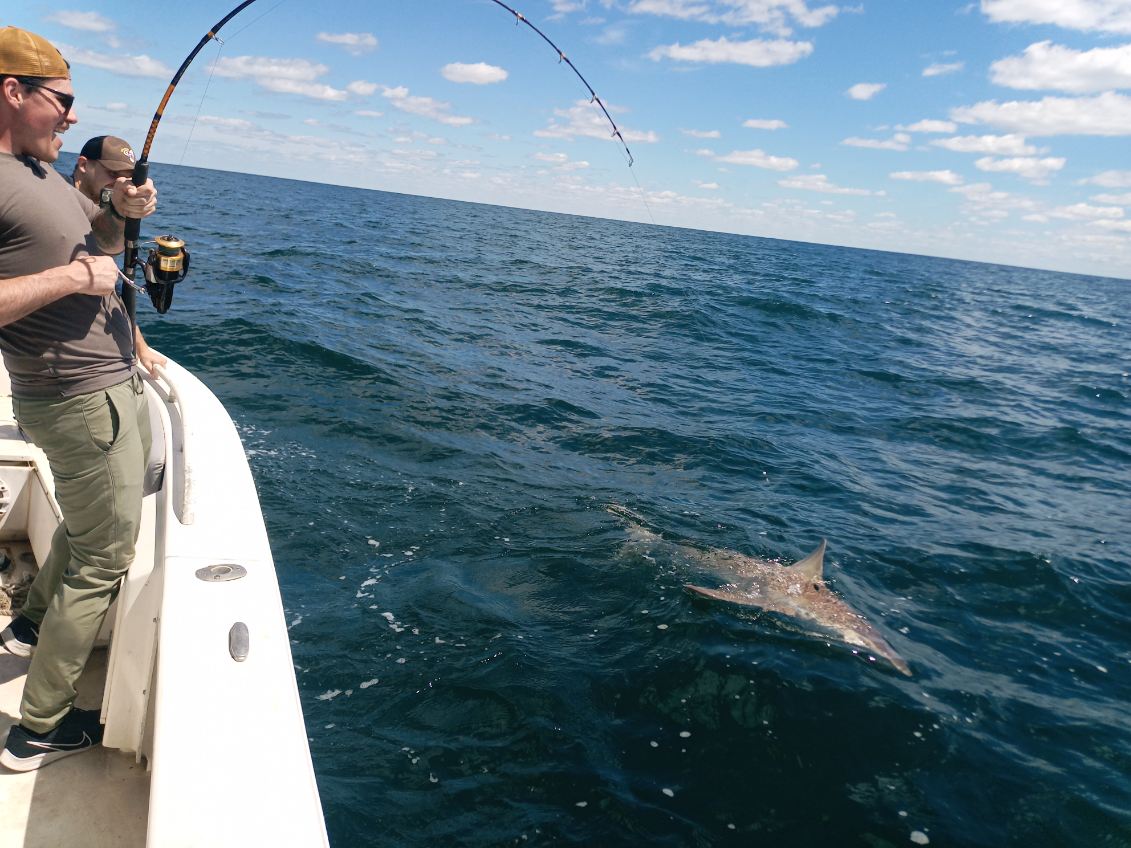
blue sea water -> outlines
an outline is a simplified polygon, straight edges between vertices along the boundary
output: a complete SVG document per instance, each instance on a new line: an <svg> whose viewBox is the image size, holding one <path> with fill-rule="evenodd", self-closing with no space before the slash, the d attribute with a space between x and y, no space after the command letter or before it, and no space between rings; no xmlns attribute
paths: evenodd
<svg viewBox="0 0 1131 848"><path fill-rule="evenodd" d="M192 249L192 272L165 318L141 306L141 324L151 343L196 372L225 403L240 429L261 495L290 624L297 675L331 841L336 846L905 846L1131 846L1131 574L1131 356L1128 351L1131 282L557 215L155 164L162 207L145 232L176 231ZM910 679L754 611L696 602L681 588L706 576L671 551L634 552L608 504L630 507L669 541L792 562L827 537L826 575L835 591L867 616L913 667Z"/></svg>

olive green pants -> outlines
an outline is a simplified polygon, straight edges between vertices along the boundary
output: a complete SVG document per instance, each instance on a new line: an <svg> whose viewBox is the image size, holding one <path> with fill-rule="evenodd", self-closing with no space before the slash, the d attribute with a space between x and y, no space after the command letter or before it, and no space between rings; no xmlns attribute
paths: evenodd
<svg viewBox="0 0 1131 848"><path fill-rule="evenodd" d="M135 375L116 387L67 398L13 399L14 412L20 427L47 454L63 519L52 540L51 550L30 590L23 614L40 627L38 642L27 677L21 708L21 724L32 732L52 730L73 706L77 679L82 674L110 604L133 559L140 524L143 478L151 440L150 422L142 379Z"/></svg>

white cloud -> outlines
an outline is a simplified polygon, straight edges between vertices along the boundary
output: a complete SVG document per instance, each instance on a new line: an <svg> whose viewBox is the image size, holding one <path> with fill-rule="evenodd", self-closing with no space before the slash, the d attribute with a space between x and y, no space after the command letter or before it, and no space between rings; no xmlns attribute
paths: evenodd
<svg viewBox="0 0 1131 848"><path fill-rule="evenodd" d="M1117 33L1131 33L1131 3L1126 0L981 0L981 9L992 21L1008 23L1053 24L1064 28L1085 31L1101 31Z"/></svg>
<svg viewBox="0 0 1131 848"><path fill-rule="evenodd" d="M1036 154L1039 150L1026 142L1024 136L1013 134L1005 135L961 136L931 141L931 144L954 152L965 153L977 153L1004 156L1027 156Z"/></svg>
<svg viewBox="0 0 1131 848"><path fill-rule="evenodd" d="M964 68L964 62L960 62L950 63L937 63L929 66L923 70L922 76L927 77L932 77L946 75L960 71Z"/></svg>
<svg viewBox="0 0 1131 848"><path fill-rule="evenodd" d="M711 191L718 190L721 186L716 182L705 182L697 181L696 184L697 187L703 190L707 190Z"/></svg>
<svg viewBox="0 0 1131 848"><path fill-rule="evenodd" d="M396 108L407 113L434 120L449 126L467 126L475 121L470 117L453 115L449 114L451 104L424 96L412 96L406 87L401 86L396 88L384 87L382 94Z"/></svg>
<svg viewBox="0 0 1131 848"><path fill-rule="evenodd" d="M677 43L672 45L655 47L648 55L654 62L665 58L684 62L714 64L728 63L759 67L771 67L791 64L811 54L814 46L809 42L800 42L784 40L767 40L731 41L724 36L716 40L702 40L686 46Z"/></svg>
<svg viewBox="0 0 1131 848"><path fill-rule="evenodd" d="M579 1L577 0L553 0L552 5L554 14L559 17L563 15L571 12L584 10L585 6L584 0Z"/></svg>
<svg viewBox="0 0 1131 848"><path fill-rule="evenodd" d="M1099 203L1124 206L1131 206L1131 193L1121 194L1110 194L1103 193L1092 196L1091 199Z"/></svg>
<svg viewBox="0 0 1131 848"><path fill-rule="evenodd" d="M1096 185L1106 188L1131 188L1131 171L1108 170L1099 173L1092 177L1082 180L1081 183Z"/></svg>
<svg viewBox="0 0 1131 848"><path fill-rule="evenodd" d="M572 139L576 137L587 137L605 140L615 140L611 135L609 123L600 110L588 100L578 100L568 109L556 109L548 127L534 132L535 137ZM622 134L627 143L657 143L660 137L653 131L642 132L621 128ZM619 111L607 102L606 107L612 112Z"/></svg>
<svg viewBox="0 0 1131 848"><path fill-rule="evenodd" d="M198 119L198 123L209 126L217 127L224 130L245 131L259 130L258 126L252 122L245 119L240 119L207 115L203 115Z"/></svg>
<svg viewBox="0 0 1131 848"><path fill-rule="evenodd" d="M798 167L799 163L796 159L771 155L759 149L743 151L734 151L723 156L714 157L717 161L729 164L743 165L778 171L790 171Z"/></svg>
<svg viewBox="0 0 1131 848"><path fill-rule="evenodd" d="M1045 183L1050 175L1062 169L1066 162L1065 158L1055 157L1040 158L1032 157L1014 157L999 159L991 157L984 157L975 161L975 166L980 170L988 172L1011 173L1036 183Z"/></svg>
<svg viewBox="0 0 1131 848"><path fill-rule="evenodd" d="M889 177L898 180L921 182L932 182L954 186L962 184L964 178L950 170L934 170L932 171L902 171L889 173Z"/></svg>
<svg viewBox="0 0 1131 848"><path fill-rule="evenodd" d="M55 22L71 29L90 32L104 33L113 32L116 28L116 24L112 21L95 12L67 11L61 11L48 17L47 20Z"/></svg>
<svg viewBox="0 0 1131 848"><path fill-rule="evenodd" d="M812 28L822 26L834 18L839 10L835 5L825 5L810 9L806 0L712 0L632 0L628 8L629 13L655 15L737 27L754 25L765 31L784 36L790 34L794 25Z"/></svg>
<svg viewBox="0 0 1131 848"><path fill-rule="evenodd" d="M884 196L885 192L865 189L841 187L829 182L827 176L823 174L809 174L779 180L778 185L786 188L818 192L831 194L861 196Z"/></svg>
<svg viewBox="0 0 1131 848"><path fill-rule="evenodd" d="M377 48L378 41L375 36L370 33L347 33L333 34L322 32L315 37L320 42L334 44L344 48L353 55L361 55L371 52Z"/></svg>
<svg viewBox="0 0 1131 848"><path fill-rule="evenodd" d="M957 130L957 126L954 122L942 120L931 120L923 120L907 126L897 126L896 129L908 132L935 133L952 133Z"/></svg>
<svg viewBox="0 0 1131 848"><path fill-rule="evenodd" d="M784 121L777 119L748 119L743 122L742 126L748 128L766 130L775 130L787 128L788 124Z"/></svg>
<svg viewBox="0 0 1131 848"><path fill-rule="evenodd" d="M55 43L56 48L73 64L98 68L120 76L151 78L168 80L174 71L162 62L143 54L134 56L119 53L104 54L82 49L61 43Z"/></svg>
<svg viewBox="0 0 1131 848"><path fill-rule="evenodd" d="M842 140L841 144L860 148L897 151L901 152L908 150L911 140L911 136L905 133L896 133L891 139L883 140L852 137Z"/></svg>
<svg viewBox="0 0 1131 848"><path fill-rule="evenodd" d="M995 101L984 101L973 106L956 108L951 111L951 118L962 123L984 123L1013 132L1034 136L1071 135L1120 136L1131 135L1131 98L1112 92L1106 92L1095 97L1087 98L1071 98L1047 97L1039 101L1013 101L1002 103Z"/></svg>
<svg viewBox="0 0 1131 848"><path fill-rule="evenodd" d="M508 78L508 72L503 68L480 62L471 64L459 63L450 63L442 68L441 73L444 78L452 82L480 85L484 85L502 82Z"/></svg>
<svg viewBox="0 0 1131 848"><path fill-rule="evenodd" d="M1095 222L1095 226L1112 231L1124 232L1131 233L1131 221L1100 220Z"/></svg>
<svg viewBox="0 0 1131 848"><path fill-rule="evenodd" d="M845 93L849 97L855 100L866 101L871 99L881 91L886 88L886 84L880 83L857 83L849 88Z"/></svg>
<svg viewBox="0 0 1131 848"><path fill-rule="evenodd" d="M1093 93L1131 87L1131 44L1112 48L1096 48L1085 52L1043 41L1031 45L1019 56L1013 56L994 62L991 66L991 76L994 83L1015 89L1032 90L1048 89L1077 94Z"/></svg>
<svg viewBox="0 0 1131 848"><path fill-rule="evenodd" d="M1059 207L1047 213L1051 217L1070 220L1079 220L1092 221L1104 219L1122 219L1125 213L1122 208L1112 206L1106 207L1098 207L1083 203L1078 203L1072 205Z"/></svg>
<svg viewBox="0 0 1131 848"><path fill-rule="evenodd" d="M346 86L346 90L351 93L360 96L368 96L374 93L379 86L375 83L359 80L350 83Z"/></svg>
<svg viewBox="0 0 1131 848"><path fill-rule="evenodd" d="M1030 198L1020 196L1001 191L995 191L989 183L975 183L953 187L947 190L961 195L967 200L968 213L975 217L975 221L995 221L1005 219L1013 212L1031 213L1037 210L1037 203Z"/></svg>
<svg viewBox="0 0 1131 848"><path fill-rule="evenodd" d="M716 130L706 130L684 129L680 132L690 137L702 139L717 139L721 137L720 131Z"/></svg>
<svg viewBox="0 0 1131 848"><path fill-rule="evenodd" d="M623 24L615 24L604 29L600 35L596 36L593 40L596 43L603 46L614 46L622 44L627 40L628 30Z"/></svg>
<svg viewBox="0 0 1131 848"><path fill-rule="evenodd" d="M355 110L353 114L361 117L374 118L382 117L384 113L373 110Z"/></svg>
<svg viewBox="0 0 1131 848"><path fill-rule="evenodd" d="M318 82L317 78L328 72L326 65L316 64L304 59L279 59L267 57L240 56L219 59L215 66L215 74L220 77L250 79L263 88L276 93L292 94L321 100L340 101L347 99L347 92Z"/></svg>
<svg viewBox="0 0 1131 848"><path fill-rule="evenodd" d="M591 164L587 161L581 160L571 160L567 154L563 153L544 153L541 152L533 154L533 158L539 161L545 162L554 166L556 170L563 171L571 171L589 168Z"/></svg>

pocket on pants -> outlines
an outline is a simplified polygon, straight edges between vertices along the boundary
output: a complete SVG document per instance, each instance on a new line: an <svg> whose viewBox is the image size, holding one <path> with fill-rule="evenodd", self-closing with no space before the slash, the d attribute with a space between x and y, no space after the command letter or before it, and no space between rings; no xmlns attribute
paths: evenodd
<svg viewBox="0 0 1131 848"><path fill-rule="evenodd" d="M121 429L121 414L108 392L93 392L83 398L83 414L90 439L104 452L109 452L119 437Z"/></svg>

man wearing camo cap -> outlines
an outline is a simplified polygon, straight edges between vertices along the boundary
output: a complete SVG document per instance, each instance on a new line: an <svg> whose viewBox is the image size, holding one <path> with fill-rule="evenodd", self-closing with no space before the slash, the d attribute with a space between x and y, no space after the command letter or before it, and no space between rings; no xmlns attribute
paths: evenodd
<svg viewBox="0 0 1131 848"><path fill-rule="evenodd" d="M0 347L12 385L13 410L20 427L48 456L62 519L22 612L0 635L0 643L13 654L32 657L23 695L20 723L10 729L0 760L9 769L27 771L98 744L103 736L98 711L74 710L75 684L84 669L114 593L132 561L139 527L145 459L151 439L147 404L135 365L133 335L127 313L116 291L119 275L113 255L124 248L124 219L150 216L157 205L152 181L138 188L126 179L115 179L103 207L82 196L52 168L63 142L60 136L78 122L69 64L47 39L19 28L0 28Z"/></svg>

